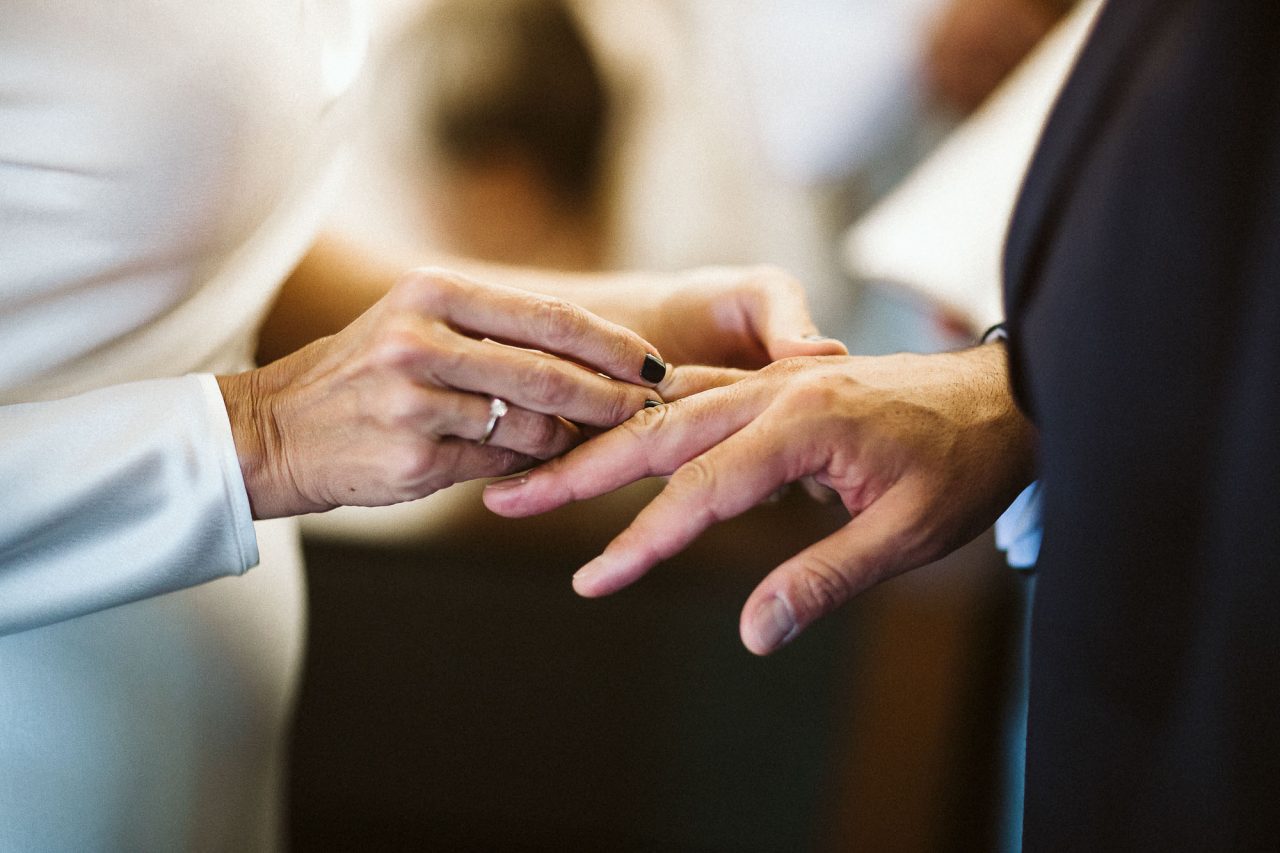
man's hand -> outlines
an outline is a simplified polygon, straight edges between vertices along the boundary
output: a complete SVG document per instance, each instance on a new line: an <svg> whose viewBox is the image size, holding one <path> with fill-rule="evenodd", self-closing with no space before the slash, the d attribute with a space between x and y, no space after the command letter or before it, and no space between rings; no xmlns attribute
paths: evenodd
<svg viewBox="0 0 1280 853"><path fill-rule="evenodd" d="M750 651L765 655L787 642L812 621L879 581L939 558L985 530L1032 477L1034 433L1010 400L1004 345L993 344L959 353L925 356L799 358L778 362L743 380L648 410L568 454L517 479L492 484L485 492L485 504L500 515L525 516L598 495L649 475L673 475L667 487L604 552L575 575L574 587L583 596L605 596L634 582L658 562L678 552L712 524L744 512L782 486L808 476L837 492L852 517L846 526L777 567L755 590L743 610L740 635Z"/></svg>
<svg viewBox="0 0 1280 853"><path fill-rule="evenodd" d="M256 371L219 377L252 509L258 518L322 511L340 505L382 505L417 498L462 480L508 474L560 454L582 439L576 425L607 428L618 424L659 396L652 388L668 371L654 348L635 334L561 300L510 288L486 285L440 270L420 270L404 276L387 295L342 331L314 342ZM492 397L499 397L510 405L483 446Z"/></svg>

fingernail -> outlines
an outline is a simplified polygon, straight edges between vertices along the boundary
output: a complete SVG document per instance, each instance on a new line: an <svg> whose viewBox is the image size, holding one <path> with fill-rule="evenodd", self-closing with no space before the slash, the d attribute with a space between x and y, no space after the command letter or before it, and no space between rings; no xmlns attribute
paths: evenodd
<svg viewBox="0 0 1280 853"><path fill-rule="evenodd" d="M803 340L809 342L823 342L831 340L833 339L831 337L818 333L804 335Z"/></svg>
<svg viewBox="0 0 1280 853"><path fill-rule="evenodd" d="M582 582L592 580L605 573L605 563L604 556L602 555L592 560L577 571L573 576L573 581L576 588L580 588Z"/></svg>
<svg viewBox="0 0 1280 853"><path fill-rule="evenodd" d="M790 607L786 601L778 596L757 608L751 622L751 628L757 639L759 652L769 652L784 645L792 639L797 632L797 627Z"/></svg>
<svg viewBox="0 0 1280 853"><path fill-rule="evenodd" d="M641 376L647 382L655 385L659 383L666 377L667 371L667 365L658 357L652 354L646 354L641 370Z"/></svg>
<svg viewBox="0 0 1280 853"><path fill-rule="evenodd" d="M485 486L485 491L501 491L514 489L525 485L528 481L528 475L493 481Z"/></svg>
<svg viewBox="0 0 1280 853"><path fill-rule="evenodd" d="M656 407L661 405L660 401L650 399L645 401L644 408L648 409Z"/></svg>

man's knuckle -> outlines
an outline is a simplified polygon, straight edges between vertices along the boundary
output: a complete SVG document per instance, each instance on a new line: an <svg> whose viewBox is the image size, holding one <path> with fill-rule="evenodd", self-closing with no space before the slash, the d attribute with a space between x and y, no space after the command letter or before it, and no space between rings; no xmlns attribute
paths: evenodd
<svg viewBox="0 0 1280 853"><path fill-rule="evenodd" d="M620 425L620 428L639 436L660 429L668 417L670 404L651 407L641 408L633 413L630 417Z"/></svg>
<svg viewBox="0 0 1280 853"><path fill-rule="evenodd" d="M758 370L761 376L773 379L782 383L784 391L789 390L795 385L807 379L806 374L813 370L820 363L814 357L806 356L794 356L772 362Z"/></svg>
<svg viewBox="0 0 1280 853"><path fill-rule="evenodd" d="M837 395L834 389L823 383L800 380L788 383L778 394L775 401L780 410L786 412L820 413L828 410L835 402Z"/></svg>
<svg viewBox="0 0 1280 853"><path fill-rule="evenodd" d="M798 583L803 595L802 601L813 610L812 615L816 616L833 610L847 601L852 595L852 582L842 569L822 558L813 556L801 567Z"/></svg>
<svg viewBox="0 0 1280 853"><path fill-rule="evenodd" d="M695 494L703 494L709 492L713 492L718 482L718 475L715 467L706 456L702 455L694 458L678 468L671 480L671 487L676 491Z"/></svg>

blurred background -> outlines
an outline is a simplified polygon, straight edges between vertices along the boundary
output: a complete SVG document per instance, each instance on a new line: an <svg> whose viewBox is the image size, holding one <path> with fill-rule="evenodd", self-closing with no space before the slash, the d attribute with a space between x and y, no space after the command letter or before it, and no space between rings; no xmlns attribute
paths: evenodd
<svg viewBox="0 0 1280 853"><path fill-rule="evenodd" d="M719 527L635 587L604 601L577 600L568 581L662 486L643 482L614 495L520 522L488 515L473 484L395 508L339 511L306 520L310 643L293 743L289 833L293 850L682 851L1007 850L1015 827L1020 632L1027 608L1026 580L1007 568L987 535L940 563L872 590L768 660L752 657L737 641L737 615L752 586L779 562L847 521L842 511L794 492ZM999 261L1005 225L1036 137L1098 4L1047 0L374 0L373 57L365 80L371 108L333 227L398 253L449 254L563 270L676 269L707 264L775 262L805 280L819 327L860 354L961 347L1000 316Z"/></svg>

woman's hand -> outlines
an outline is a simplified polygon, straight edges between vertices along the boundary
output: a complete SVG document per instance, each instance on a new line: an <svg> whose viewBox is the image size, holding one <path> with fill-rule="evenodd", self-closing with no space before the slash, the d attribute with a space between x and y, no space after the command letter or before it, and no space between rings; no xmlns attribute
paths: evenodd
<svg viewBox="0 0 1280 853"><path fill-rule="evenodd" d="M841 342L822 336L811 318L802 284L783 270L769 266L745 267L708 267L670 274L632 273L611 275L587 285L557 290L598 314L634 330L660 348L670 364L698 364L742 368L758 368L778 359L799 356L844 355L847 351Z"/></svg>
<svg viewBox="0 0 1280 853"><path fill-rule="evenodd" d="M659 396L649 387L662 379L666 368L653 347L633 333L566 302L520 290L485 285L439 270L418 270L403 277L386 296L341 332L317 341L265 367L237 375L219 377L254 517L265 518L326 510L339 505L383 505L417 498L462 480L507 474L560 454L582 439L575 424L611 428ZM493 396L508 402L509 409L482 446Z"/></svg>
<svg viewBox="0 0 1280 853"><path fill-rule="evenodd" d="M755 653L766 654L788 641L811 622L876 582L937 559L985 530L1031 479L1034 432L1010 400L1004 345L994 344L955 354L874 358L839 357L784 360L744 379L648 411L521 478L491 484L485 491L485 505L503 516L525 516L598 495L649 475L673 475L665 489L604 552L575 575L574 587L585 596L606 595L631 584L658 562L680 551L709 525L742 513L784 485L811 475L838 494L853 518L844 528L780 565L757 587L744 608L741 624L742 641Z"/></svg>

